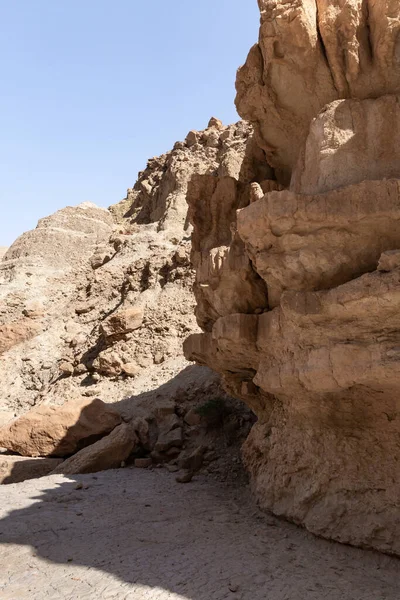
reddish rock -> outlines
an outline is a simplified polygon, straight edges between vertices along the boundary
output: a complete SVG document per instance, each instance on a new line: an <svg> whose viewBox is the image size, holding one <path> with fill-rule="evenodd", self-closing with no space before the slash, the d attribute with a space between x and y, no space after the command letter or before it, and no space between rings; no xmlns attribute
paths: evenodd
<svg viewBox="0 0 400 600"><path fill-rule="evenodd" d="M52 456L65 457L75 452L92 440L108 433L121 423L121 417L114 409L98 399L79 398L69 401L62 406L44 405L36 407L29 412L8 424L0 429L0 446L24 456Z"/></svg>

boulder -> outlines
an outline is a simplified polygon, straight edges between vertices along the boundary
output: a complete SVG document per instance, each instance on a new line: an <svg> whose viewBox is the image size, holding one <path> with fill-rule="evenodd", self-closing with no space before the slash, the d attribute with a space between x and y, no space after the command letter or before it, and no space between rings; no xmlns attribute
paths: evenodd
<svg viewBox="0 0 400 600"><path fill-rule="evenodd" d="M0 429L0 447L4 447L23 456L35 457L44 456L64 457L72 454L80 448L96 439L109 433L121 422L121 417L114 409L98 399L79 398L66 402L63 406L43 405L37 407Z"/></svg>
<svg viewBox="0 0 400 600"><path fill-rule="evenodd" d="M119 310L114 313L105 320L102 323L100 328L103 335L107 338L111 338L118 336L125 335L137 329L143 324L144 312L141 307L132 307L127 309Z"/></svg>
<svg viewBox="0 0 400 600"><path fill-rule="evenodd" d="M115 428L111 433L100 440L81 450L54 469L53 474L62 474L67 475L91 473L120 467L122 462L127 459L138 443L138 439L133 429L130 424L123 423Z"/></svg>
<svg viewBox="0 0 400 600"><path fill-rule="evenodd" d="M177 447L181 447L183 443L183 432L181 427L179 427L167 432L162 432L158 438L154 449L156 453L160 453L167 452L170 448Z"/></svg>

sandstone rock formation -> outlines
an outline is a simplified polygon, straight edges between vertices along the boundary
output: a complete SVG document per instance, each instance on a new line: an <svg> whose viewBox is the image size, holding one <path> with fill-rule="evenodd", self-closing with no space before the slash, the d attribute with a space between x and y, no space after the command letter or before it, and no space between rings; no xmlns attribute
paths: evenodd
<svg viewBox="0 0 400 600"><path fill-rule="evenodd" d="M400 86L400 76L398 68L398 57L399 47L398 36L400 25L397 3L390 0L375 1L371 0L297 0L293 2L284 2L280 0L258 0L261 16L261 22L259 42L251 49L246 64L239 70L237 82L238 95L236 101L239 115L255 124L258 143L265 150L269 163L276 169L277 179L288 185L300 151L308 134L310 122L321 112L325 105L340 98L375 98L388 94L398 94Z"/></svg>
<svg viewBox="0 0 400 600"><path fill-rule="evenodd" d="M238 72L236 103L241 116L253 122L257 140L273 170L264 182L258 174L243 180L209 182L207 177L197 175L188 193L189 216L193 226L193 261L196 268L197 317L204 334L193 334L185 343L185 356L220 372L230 393L246 401L259 417L245 445L244 455L260 505L307 527L312 532L347 543L400 554L399 469L399 336L400 160L397 147L399 120L400 66L398 60L399 12L397 2L300 0L289 2L259 0L261 23L259 42L250 52L247 62Z"/></svg>

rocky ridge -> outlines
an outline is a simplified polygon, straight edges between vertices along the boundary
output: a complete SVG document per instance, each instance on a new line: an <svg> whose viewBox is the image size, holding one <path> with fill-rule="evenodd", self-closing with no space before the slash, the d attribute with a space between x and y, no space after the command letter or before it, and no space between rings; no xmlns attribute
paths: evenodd
<svg viewBox="0 0 400 600"><path fill-rule="evenodd" d="M190 179L199 173L212 177L241 178L265 165L264 153L254 145L251 126L243 122L227 127L214 117L205 131L190 131L185 141L176 143L173 150L160 157L151 159L124 200L106 210L89 203L63 209L40 221L36 229L24 234L9 248L0 264L0 404L0 446L34 460L16 461L12 470L12 457L3 454L3 467L0 476L7 483L30 477L29 471L44 474L56 467L48 457L67 459L58 467L58 472L84 472L119 466L129 461L139 465L166 464L187 481L196 470L220 457L214 448L232 442L232 431L249 431L251 417L221 387L218 377L207 369L190 366L183 356L182 341L190 333L198 330L194 315L194 272L190 262L190 225L187 220L186 192ZM214 401L221 403L222 413L229 406L226 416L227 430L220 441L210 430ZM95 430L96 419L105 419L101 401L111 405L120 417L106 429ZM211 410L202 417L193 411L211 401ZM240 440L235 440L234 455L238 454ZM218 464L210 470L219 472Z"/></svg>
<svg viewBox="0 0 400 600"><path fill-rule="evenodd" d="M219 371L229 392L247 403L259 417L245 444L244 455L256 495L262 507L304 526L320 536L400 555L400 516L398 511L400 414L398 373L399 361L400 201L399 184L400 166L396 145L399 120L398 6L390 2L302 0L290 3L273 0L259 0L261 19L259 43L251 49L246 64L238 71L236 104L240 114L255 126L255 139L266 154L273 175L266 181L259 178L238 191L234 186L218 196L210 192L208 177L197 176L188 193L189 214L193 227L193 260L196 267L197 316L204 333L192 335L185 343L186 357ZM218 211L212 209L213 200L219 205Z"/></svg>

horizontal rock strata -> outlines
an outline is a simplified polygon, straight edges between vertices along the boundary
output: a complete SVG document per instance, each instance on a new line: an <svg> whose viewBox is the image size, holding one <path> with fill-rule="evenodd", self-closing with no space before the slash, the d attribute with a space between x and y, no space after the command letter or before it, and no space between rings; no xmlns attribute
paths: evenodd
<svg viewBox="0 0 400 600"><path fill-rule="evenodd" d="M253 47L244 66L238 71L236 103L240 114L254 124L257 141L274 170L268 185L259 177L231 185L232 192L219 194L200 176L188 195L189 213L193 226L193 261L197 271L197 316L204 333L190 336L184 344L186 356L221 373L227 389L250 406L259 417L244 447L244 458L251 474L253 488L262 506L327 538L400 555L400 513L397 499L400 494L400 384L399 371L400 349L400 158L398 148L400 73L398 38L400 19L397 5L388 1L326 0L259 0L261 19L259 43Z"/></svg>

